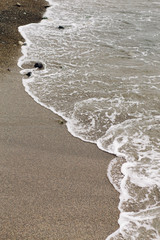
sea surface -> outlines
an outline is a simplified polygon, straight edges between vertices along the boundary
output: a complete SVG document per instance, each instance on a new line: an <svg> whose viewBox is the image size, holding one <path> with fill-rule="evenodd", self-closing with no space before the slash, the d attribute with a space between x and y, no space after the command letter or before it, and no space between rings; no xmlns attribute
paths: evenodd
<svg viewBox="0 0 160 240"><path fill-rule="evenodd" d="M114 159L106 170L106 174L115 188L120 194L119 211L120 209L119 229L110 236L106 236L106 240L160 240L160 1L153 0L54 0L49 0L50 8L48 8L41 22L19 27L20 32L26 40L26 46L22 47L22 56L17 63L22 69L24 89L33 97L35 101L63 117L67 122L67 128L72 135L81 138L82 140L95 143L101 149L115 155ZM41 70L34 68L34 62L41 61L45 67ZM24 74L30 71L32 75L28 78Z"/></svg>

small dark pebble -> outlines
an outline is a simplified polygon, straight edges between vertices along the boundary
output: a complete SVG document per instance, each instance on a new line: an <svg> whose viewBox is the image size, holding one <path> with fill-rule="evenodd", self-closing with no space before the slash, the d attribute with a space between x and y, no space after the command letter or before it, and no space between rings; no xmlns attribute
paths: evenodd
<svg viewBox="0 0 160 240"><path fill-rule="evenodd" d="M32 72L29 72L26 74L29 78L31 76Z"/></svg>
<svg viewBox="0 0 160 240"><path fill-rule="evenodd" d="M42 17L42 19L48 19L48 17Z"/></svg>
<svg viewBox="0 0 160 240"><path fill-rule="evenodd" d="M43 64L39 62L35 63L34 67L37 68L42 69L43 68Z"/></svg>
<svg viewBox="0 0 160 240"><path fill-rule="evenodd" d="M64 27L63 26L59 26L58 29L64 29Z"/></svg>
<svg viewBox="0 0 160 240"><path fill-rule="evenodd" d="M47 5L45 6L43 7L45 8L49 8L51 6Z"/></svg>
<svg viewBox="0 0 160 240"><path fill-rule="evenodd" d="M64 124L64 121L62 120L58 120L58 123L62 125Z"/></svg>
<svg viewBox="0 0 160 240"><path fill-rule="evenodd" d="M11 70L8 68L7 70L10 72Z"/></svg>

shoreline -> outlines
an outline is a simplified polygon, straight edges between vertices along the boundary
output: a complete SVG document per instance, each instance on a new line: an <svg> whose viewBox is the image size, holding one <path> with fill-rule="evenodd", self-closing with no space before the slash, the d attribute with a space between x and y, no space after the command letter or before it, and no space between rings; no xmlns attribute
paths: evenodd
<svg viewBox="0 0 160 240"><path fill-rule="evenodd" d="M1 104L1 111L0 125L1 129L0 146L0 156L1 162L0 169L1 173L0 178L1 183L0 214L1 224L0 239L9 240L15 239L20 240L24 239L47 240L102 240L118 229L118 222L119 213L118 209L119 195L108 180L107 175L107 167L113 156L98 149L95 144L84 142L79 139L72 136L67 130L66 125L59 123L60 117L38 104L26 93L22 84L22 77L19 72L20 70L17 66L17 62L20 55L20 47L17 43L21 38L18 32L18 25L24 25L19 21L15 27L17 27L17 33L14 29L14 42L12 37L9 43L3 43L4 48L1 48L1 76L0 80L1 86L1 92L0 96ZM23 4L30 15L24 24L40 20L44 9L40 6L48 5L43 1L38 1L39 8L31 10L28 3L33 1L24 0L19 10L23 11ZM12 14L14 2L14 0L10 0L7 5L7 14ZM5 0L3 0L0 9L1 12L5 4ZM9 49L16 43L14 50L9 53ZM7 33L8 28L3 37L7 41L8 37ZM3 26L8 27L8 22L4 20Z"/></svg>
<svg viewBox="0 0 160 240"><path fill-rule="evenodd" d="M16 58L18 58L20 54L16 49L20 50L20 46L18 42L24 40L22 36L20 34L18 30L19 26L28 24L34 22L40 22L42 18L42 16L45 12L46 8L44 7L48 5L48 4L49 3L44 0L31 0L21 0L20 2L20 6L17 6L18 2L14 0L9 0L6 2L5 0L1 0L0 7L0 12L1 16L0 21L0 59L4 59L1 61L0 68L0 72L4 72L4 68L6 70L11 68L11 67L15 65Z"/></svg>

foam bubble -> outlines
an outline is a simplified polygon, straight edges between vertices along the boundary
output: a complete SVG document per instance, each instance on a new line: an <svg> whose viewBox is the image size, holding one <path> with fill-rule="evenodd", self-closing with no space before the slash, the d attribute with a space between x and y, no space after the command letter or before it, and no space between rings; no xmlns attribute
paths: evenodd
<svg viewBox="0 0 160 240"><path fill-rule="evenodd" d="M26 41L27 45L22 47L22 57L17 61L23 75L32 70L32 77L23 79L23 84L26 90L38 103L63 117L67 122L67 128L73 135L85 141L94 142L101 149L116 155L115 159L110 163L107 174L111 182L120 194L120 201L119 208L121 212L119 221L120 229L106 239L144 240L158 239L160 232L156 222L158 222L160 191L159 183L160 147L159 138L160 134L159 97L159 61L157 52L159 48L159 24L154 3L150 3L146 6L140 1L125 4L125 11L123 3L99 1L76 1L76 4L69 0L62 3L50 0L52 7L47 9L45 15L48 19L43 20L39 23L19 27L20 32ZM44 66L44 70L38 71L33 68L34 61L41 61ZM59 25L65 26L63 30L58 29ZM148 10L151 11L148 17ZM155 32L153 38L153 28Z"/></svg>

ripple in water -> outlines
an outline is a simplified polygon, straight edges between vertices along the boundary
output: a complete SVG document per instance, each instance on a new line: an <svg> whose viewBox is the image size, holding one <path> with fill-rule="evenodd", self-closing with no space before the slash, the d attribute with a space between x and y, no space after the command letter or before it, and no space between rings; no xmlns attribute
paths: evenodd
<svg viewBox="0 0 160 240"><path fill-rule="evenodd" d="M120 194L119 208L121 212L119 220L120 229L107 238L107 240L149 240L160 239L160 140L160 72L159 68L160 48L159 3L152 0L136 0L132 3L127 1L83 0L65 0L50 0L51 8L47 9L46 15L49 19L44 19L38 24L31 24L18 28L28 44L22 47L23 56L19 60L18 65L23 68L21 73L32 72L31 77L23 80L26 91L39 103L57 113L67 120L68 130L75 136L87 141L96 143L100 149L115 154L116 158L110 163L108 170L108 176L111 182ZM45 65L41 72L33 68L34 61L40 61ZM59 25L65 27L60 29Z"/></svg>

